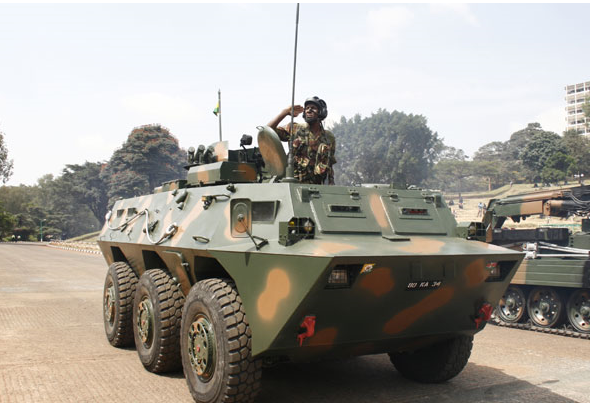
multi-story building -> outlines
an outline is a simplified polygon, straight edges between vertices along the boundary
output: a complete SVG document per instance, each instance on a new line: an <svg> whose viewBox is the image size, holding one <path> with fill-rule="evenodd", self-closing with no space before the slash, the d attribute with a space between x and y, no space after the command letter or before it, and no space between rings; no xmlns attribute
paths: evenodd
<svg viewBox="0 0 590 410"><path fill-rule="evenodd" d="M590 119L586 119L582 107L586 100L586 98L590 98L590 81L587 82L570 85L565 86L566 94L566 130L570 130L575 129L581 131L583 135L590 137Z"/></svg>

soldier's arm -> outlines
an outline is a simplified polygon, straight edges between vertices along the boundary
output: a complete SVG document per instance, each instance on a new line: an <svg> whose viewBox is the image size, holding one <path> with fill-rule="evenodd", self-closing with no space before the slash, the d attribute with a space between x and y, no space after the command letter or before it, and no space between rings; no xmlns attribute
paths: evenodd
<svg viewBox="0 0 590 410"><path fill-rule="evenodd" d="M276 131L279 137L283 141L288 141L288 130L278 127L278 126L285 117L291 114L291 105L281 111L276 117L267 124L271 128ZM303 111L303 107L300 105L295 105L293 108L295 117L299 115Z"/></svg>
<svg viewBox="0 0 590 410"><path fill-rule="evenodd" d="M331 144L330 166L328 176L328 184L331 185L335 185L334 178L334 172L333 165L337 162L335 156L335 151L336 145L335 138L333 134L330 135L331 142L330 146Z"/></svg>

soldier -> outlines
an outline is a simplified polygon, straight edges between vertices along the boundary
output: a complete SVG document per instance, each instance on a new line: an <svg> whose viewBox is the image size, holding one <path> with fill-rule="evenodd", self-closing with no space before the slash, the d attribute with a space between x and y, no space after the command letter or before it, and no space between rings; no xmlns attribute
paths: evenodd
<svg viewBox="0 0 590 410"><path fill-rule="evenodd" d="M300 104L293 107L295 117L303 112L304 124L293 123L294 130L292 143L294 160L294 177L303 183L322 184L327 180L328 184L334 185L334 179L333 166L336 162L335 155L335 138L332 132L324 129L322 122L328 115L327 106L324 101L316 96L306 99L303 108ZM291 114L291 107L287 107L267 125L275 130L282 141L288 141L291 127L290 122L285 128L277 126L286 116Z"/></svg>

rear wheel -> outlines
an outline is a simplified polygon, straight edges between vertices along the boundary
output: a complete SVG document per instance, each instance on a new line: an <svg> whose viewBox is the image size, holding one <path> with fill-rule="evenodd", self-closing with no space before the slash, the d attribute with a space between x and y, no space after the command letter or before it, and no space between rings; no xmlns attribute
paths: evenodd
<svg viewBox="0 0 590 410"><path fill-rule="evenodd" d="M527 303L527 311L530 318L534 325L548 328L553 327L561 323L564 310L563 304L559 294L554 289L547 287L535 287L530 291Z"/></svg>
<svg viewBox="0 0 590 410"><path fill-rule="evenodd" d="M240 298L232 280L208 279L197 283L188 294L182 318L181 343L182 364L189 389L195 401L200 402L245 402L252 401L260 389L261 361L253 359L251 355L251 333Z"/></svg>
<svg viewBox="0 0 590 410"><path fill-rule="evenodd" d="M138 281L136 275L128 264L124 262L115 262L109 266L105 282L103 296L103 318L106 336L112 346L119 347L132 346L134 342L132 316L133 318L133 304L136 286Z"/></svg>
<svg viewBox="0 0 590 410"><path fill-rule="evenodd" d="M140 359L145 368L150 371L156 373L179 370L181 365L179 346L179 338L184 297L180 288L168 273L159 269L145 271L138 283L134 303L133 316L135 345Z"/></svg>
<svg viewBox="0 0 590 410"><path fill-rule="evenodd" d="M526 297L522 290L516 286L509 286L499 302L497 308L497 316L503 321L509 323L516 323L524 321L526 318Z"/></svg>
<svg viewBox="0 0 590 410"><path fill-rule="evenodd" d="M473 336L459 336L410 353L389 353L390 360L398 371L406 378L420 382L427 383L439 383L450 379L456 376L461 372L468 362L473 344Z"/></svg>
<svg viewBox="0 0 590 410"><path fill-rule="evenodd" d="M587 289L578 289L570 294L567 304L566 309L568 320L569 322L577 331L585 333L590 333L590 291Z"/></svg>

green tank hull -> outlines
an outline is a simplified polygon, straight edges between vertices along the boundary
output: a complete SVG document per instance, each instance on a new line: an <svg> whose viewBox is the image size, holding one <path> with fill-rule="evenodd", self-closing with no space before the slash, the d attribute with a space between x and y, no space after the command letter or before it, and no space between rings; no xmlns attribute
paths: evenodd
<svg viewBox="0 0 590 410"><path fill-rule="evenodd" d="M498 319L509 325L517 325L530 321L531 326L557 329L565 325L568 330L582 336L590 335L590 224L588 219L583 219L581 232L572 233L568 228L544 227L533 229L501 229L504 222L508 217L517 222L531 215L555 216L564 218L575 214L587 218L590 211L590 188L583 186L573 188L541 191L491 200L482 222L486 230L485 241L523 252L526 256L516 273L509 287L500 300L496 310Z"/></svg>

